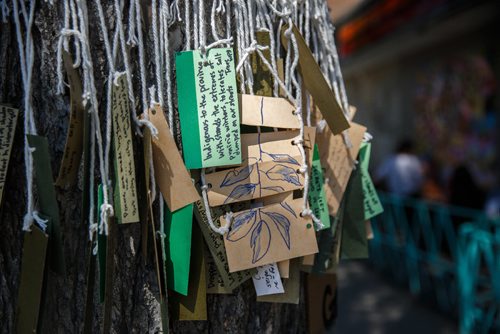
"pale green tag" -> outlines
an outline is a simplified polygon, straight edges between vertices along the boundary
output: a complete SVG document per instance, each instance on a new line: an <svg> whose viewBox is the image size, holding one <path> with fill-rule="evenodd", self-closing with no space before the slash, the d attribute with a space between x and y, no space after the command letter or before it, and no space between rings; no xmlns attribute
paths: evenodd
<svg viewBox="0 0 500 334"><path fill-rule="evenodd" d="M368 171L371 149L371 143L363 143L361 147L359 152L359 156L362 178L362 184L364 200L364 217L366 221L382 213L383 212L383 208L374 185Z"/></svg>
<svg viewBox="0 0 500 334"><path fill-rule="evenodd" d="M216 48L207 51L204 57L200 51L189 51L177 53L176 58L176 70L178 101L182 140L185 164L188 169L195 169L208 167L241 164L240 121L239 116L233 50L229 48Z"/></svg>
<svg viewBox="0 0 500 334"><path fill-rule="evenodd" d="M329 228L331 225L326 197L324 189L324 180L323 173L321 165L318 147L315 143L314 149L312 165L311 176L309 187L309 194L308 199L311 209L316 217L320 219L323 225L323 229Z"/></svg>
<svg viewBox="0 0 500 334"><path fill-rule="evenodd" d="M166 237L168 241L165 247L166 256L163 261L167 261L167 284L168 288L181 294L187 296L188 292L191 249L192 226L193 218L193 204L190 204L174 212L170 212L167 206L165 206L165 212L164 225Z"/></svg>

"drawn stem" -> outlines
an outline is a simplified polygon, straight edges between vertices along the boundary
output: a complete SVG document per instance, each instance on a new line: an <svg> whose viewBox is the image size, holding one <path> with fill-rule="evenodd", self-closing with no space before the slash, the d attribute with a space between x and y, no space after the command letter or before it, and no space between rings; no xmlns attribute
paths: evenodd
<svg viewBox="0 0 500 334"><path fill-rule="evenodd" d="M257 163L256 164L258 178L259 196L260 197L262 197L262 192L261 179L260 172L259 163L262 162L262 154L263 152L261 146L261 142L260 138L261 134L260 127L257 127L258 131L258 136L259 154L259 159ZM259 216L260 214L260 209L259 211Z"/></svg>

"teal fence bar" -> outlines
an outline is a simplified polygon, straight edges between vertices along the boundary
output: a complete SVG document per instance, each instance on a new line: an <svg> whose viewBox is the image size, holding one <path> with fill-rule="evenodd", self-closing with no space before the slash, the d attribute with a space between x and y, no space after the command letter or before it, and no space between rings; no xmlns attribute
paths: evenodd
<svg viewBox="0 0 500 334"><path fill-rule="evenodd" d="M370 260L373 265L399 283L408 287L413 294L417 295L434 304L441 310L457 317L460 322L461 333L485 333L500 331L499 305L500 301L500 223L491 221L480 211L428 202L421 200L380 193L380 197L384 208L384 213L372 220L374 239L370 241Z"/></svg>

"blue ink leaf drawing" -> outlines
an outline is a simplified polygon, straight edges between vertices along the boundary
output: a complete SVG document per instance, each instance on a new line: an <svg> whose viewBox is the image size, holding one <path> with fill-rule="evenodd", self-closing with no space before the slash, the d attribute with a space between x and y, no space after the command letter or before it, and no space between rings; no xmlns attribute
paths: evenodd
<svg viewBox="0 0 500 334"><path fill-rule="evenodd" d="M247 179L252 172L253 170L254 165L249 165L239 169L234 169L228 172L222 182L220 186L221 187L230 186L237 183Z"/></svg>
<svg viewBox="0 0 500 334"><path fill-rule="evenodd" d="M267 177L272 180L280 180L293 184L297 186L301 186L301 184L299 180L299 176L293 168L280 164L279 164L269 169L266 173Z"/></svg>
<svg viewBox="0 0 500 334"><path fill-rule="evenodd" d="M262 213L269 217L274 222L284 241L288 249L290 249L290 221L283 215L279 213L273 212L266 212L262 211Z"/></svg>
<svg viewBox="0 0 500 334"><path fill-rule="evenodd" d="M268 224L264 220L260 220L259 222L253 230L251 236L250 245L253 251L252 263L255 263L263 258L268 252L271 240L271 233Z"/></svg>
<svg viewBox="0 0 500 334"><path fill-rule="evenodd" d="M255 191L257 184L254 184L250 183L248 184L244 184L236 186L231 192L228 196L224 202L224 204L230 203L232 199L233 200L236 200L246 196L252 196Z"/></svg>
<svg viewBox="0 0 500 334"><path fill-rule="evenodd" d="M284 192L284 188L280 186L270 186L268 187L262 187L262 189L274 191L278 193L280 192Z"/></svg>
<svg viewBox="0 0 500 334"><path fill-rule="evenodd" d="M263 152L272 158L274 162L287 163L294 164L298 166L300 166L299 162L288 154L275 154L264 152Z"/></svg>
<svg viewBox="0 0 500 334"><path fill-rule="evenodd" d="M296 218L297 218L297 216L295 212L293 210L286 202L283 202L279 204L283 207L283 208L289 212Z"/></svg>
<svg viewBox="0 0 500 334"><path fill-rule="evenodd" d="M227 235L227 240L235 242L247 236L250 231L255 223L256 219L256 210L249 210L251 211L244 212L239 214L234 217L232 225L231 230Z"/></svg>

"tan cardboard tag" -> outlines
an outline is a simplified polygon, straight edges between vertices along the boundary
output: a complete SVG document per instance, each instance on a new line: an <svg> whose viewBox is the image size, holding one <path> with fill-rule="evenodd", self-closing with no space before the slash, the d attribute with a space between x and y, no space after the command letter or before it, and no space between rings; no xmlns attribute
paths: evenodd
<svg viewBox="0 0 500 334"><path fill-rule="evenodd" d="M153 138L153 159L155 170L155 178L171 212L175 211L200 199L199 195L194 185L189 172L186 168L171 133L161 107L158 104L155 108L149 111L149 119L157 129L159 133L157 139Z"/></svg>
<svg viewBox="0 0 500 334"><path fill-rule="evenodd" d="M80 76L77 70L73 66L73 62L71 56L68 52L63 51L63 59L70 87L70 114L66 142L62 159L57 179L55 184L60 187L64 188L76 184L78 173L83 150L83 140L84 116L85 110L82 99L82 85Z"/></svg>
<svg viewBox="0 0 500 334"><path fill-rule="evenodd" d="M295 129L301 128L297 117L293 113L295 110L294 106L287 100L283 98L261 96L255 95L239 94L240 112L240 120L241 124L256 126L262 126L282 128Z"/></svg>
<svg viewBox="0 0 500 334"><path fill-rule="evenodd" d="M255 208L233 214L231 229L224 237L224 242L228 259L230 272L237 271L314 253L318 251L315 232L310 219L300 216L302 209L302 200L298 199L293 201ZM226 217L220 217L221 225L226 224Z"/></svg>

